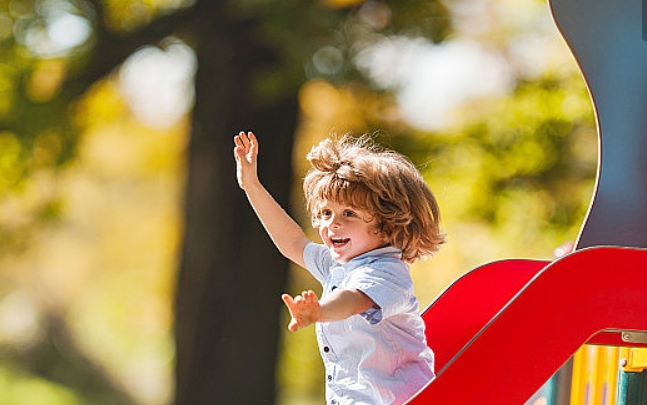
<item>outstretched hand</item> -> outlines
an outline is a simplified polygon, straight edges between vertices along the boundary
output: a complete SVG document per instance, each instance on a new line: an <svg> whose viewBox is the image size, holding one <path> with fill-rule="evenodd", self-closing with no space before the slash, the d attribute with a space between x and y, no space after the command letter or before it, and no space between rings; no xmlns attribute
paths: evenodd
<svg viewBox="0 0 647 405"><path fill-rule="evenodd" d="M293 332L297 330L308 326L313 323L317 322L320 316L321 307L318 299L316 295L311 289L293 298L288 294L283 294L282 298L290 313L291 320L288 326L288 329Z"/></svg>
<svg viewBox="0 0 647 405"><path fill-rule="evenodd" d="M252 132L247 132L241 131L238 135L234 137L234 141L235 145L234 150L234 155L237 165L237 177L239 186L243 189L253 181L258 181L257 168L258 142L255 136Z"/></svg>

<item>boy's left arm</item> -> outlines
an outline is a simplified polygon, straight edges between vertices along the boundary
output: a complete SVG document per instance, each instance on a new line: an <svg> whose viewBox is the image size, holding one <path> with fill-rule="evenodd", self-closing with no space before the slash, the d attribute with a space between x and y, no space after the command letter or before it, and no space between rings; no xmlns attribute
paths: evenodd
<svg viewBox="0 0 647 405"><path fill-rule="evenodd" d="M284 302L290 311L291 320L287 328L291 331L295 331L316 322L325 322L340 321L361 313L376 305L373 300L361 291L353 289L342 289L341 288L332 292L325 298L319 301L313 291L305 291L300 295L293 298L286 293L282 297Z"/></svg>

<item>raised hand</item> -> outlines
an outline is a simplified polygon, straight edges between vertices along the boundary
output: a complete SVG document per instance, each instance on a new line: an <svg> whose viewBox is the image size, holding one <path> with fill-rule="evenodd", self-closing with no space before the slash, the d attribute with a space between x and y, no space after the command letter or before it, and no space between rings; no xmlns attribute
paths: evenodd
<svg viewBox="0 0 647 405"><path fill-rule="evenodd" d="M257 165L258 147L258 143L257 139L253 133L241 131L238 135L234 137L234 155L237 165L237 178L239 186L243 189L252 182L258 182Z"/></svg>

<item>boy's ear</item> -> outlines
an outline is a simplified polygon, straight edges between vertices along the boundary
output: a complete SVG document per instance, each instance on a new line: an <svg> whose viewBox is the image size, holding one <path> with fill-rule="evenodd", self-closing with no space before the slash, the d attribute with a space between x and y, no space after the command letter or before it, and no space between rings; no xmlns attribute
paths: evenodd
<svg viewBox="0 0 647 405"><path fill-rule="evenodd" d="M383 223L377 230L376 228L376 233L380 233L384 234L385 238L389 238L392 233L395 226L391 223Z"/></svg>

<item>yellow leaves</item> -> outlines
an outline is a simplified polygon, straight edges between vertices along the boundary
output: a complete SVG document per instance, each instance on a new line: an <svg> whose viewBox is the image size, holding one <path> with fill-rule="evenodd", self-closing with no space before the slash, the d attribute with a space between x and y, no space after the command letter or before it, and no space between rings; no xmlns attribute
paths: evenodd
<svg viewBox="0 0 647 405"><path fill-rule="evenodd" d="M5 189L9 186L15 184L20 178L22 172L20 163L21 161L22 148L20 142L13 133L6 131L2 131L0 134L0 188Z"/></svg>
<svg viewBox="0 0 647 405"><path fill-rule="evenodd" d="M80 110L89 115L89 125L79 152L77 163L64 179L66 194L65 226L50 239L56 239L58 247L48 249L48 276L43 274L42 280L48 280L52 290L69 293L70 322L76 334L82 337L82 346L109 368L143 403L164 403L170 394L172 363L172 305L178 250L181 239L181 199L183 172L183 155L187 132L186 123L164 130L152 130L137 123L124 106L110 83L104 83L85 99ZM64 278L66 283L83 287L58 286L55 280ZM74 250L76 258L65 265L65 260Z"/></svg>
<svg viewBox="0 0 647 405"><path fill-rule="evenodd" d="M349 88L337 87L323 80L313 80L303 85L299 93L299 102L304 119L303 124L299 131L301 135L297 137L294 153L298 158L297 165L302 165L296 170L301 171L305 170L304 158L311 146L323 138L335 134L341 134L352 131L362 131L366 126L362 110L362 99L355 96Z"/></svg>
<svg viewBox="0 0 647 405"><path fill-rule="evenodd" d="M364 3L367 0L322 0L322 2L324 6L336 9L350 8L351 7L357 6Z"/></svg>
<svg viewBox="0 0 647 405"><path fill-rule="evenodd" d="M127 114L127 107L120 95L113 81L109 80L105 80L95 83L82 99L75 105L75 121L79 126L92 129L105 123L120 120L123 115Z"/></svg>
<svg viewBox="0 0 647 405"><path fill-rule="evenodd" d="M40 102L47 101L56 95L60 89L63 82L67 74L67 67L64 59L50 59L48 60L41 60L37 62L26 87L26 91L28 95L33 101Z"/></svg>
<svg viewBox="0 0 647 405"><path fill-rule="evenodd" d="M10 244L15 241L7 240L7 234L11 235L14 231L20 234L24 233L29 225L40 216L47 215L47 210L52 208L51 199L54 193L51 180L51 172L40 170L33 170L29 177L25 177L27 153L20 141L14 134L8 131L0 132L0 232L5 239L1 242ZM31 157L31 161L39 163L43 156L37 153ZM38 151L42 145L42 138L37 138L35 142Z"/></svg>
<svg viewBox="0 0 647 405"><path fill-rule="evenodd" d="M173 10L191 4L193 0L142 0L134 1L112 0L103 1L104 4L108 25L119 31L129 31L148 23L158 14L163 11Z"/></svg>
<svg viewBox="0 0 647 405"><path fill-rule="evenodd" d="M9 39L13 34L12 30L13 26L13 22L10 16L0 10L0 42Z"/></svg>
<svg viewBox="0 0 647 405"><path fill-rule="evenodd" d="M12 69L8 69L0 63L0 118L4 118L10 110L12 106L14 86L13 79L14 79Z"/></svg>
<svg viewBox="0 0 647 405"><path fill-rule="evenodd" d="M183 189L184 150L187 138L188 124L184 121L171 128L156 130L144 127L133 118L110 79L95 85L76 106L77 124L85 128L77 159L56 177L44 172L33 173L27 180L19 197L6 192L0 202L0 222L4 227L19 220L25 224L44 196L56 195L62 201L60 218L56 223L40 228L23 256L2 256L0 263L5 288L22 292L18 297L30 297L38 309L67 315L67 321L82 349L105 368L111 376L125 385L129 391L144 404L167 404L172 388L173 346L172 342L173 300L178 251L181 240L181 196ZM4 132L0 134L0 183L19 176L17 159L23 152L20 142L12 133ZM32 159L46 162L61 146L56 135L44 133L35 140ZM0 326L2 322L2 302L0 302ZM5 395L7 391L0 386L0 394ZM43 400L42 404L56 403Z"/></svg>
<svg viewBox="0 0 647 405"><path fill-rule="evenodd" d="M300 136L296 138L299 145L303 144L308 150L311 145L325 137L335 134L339 135L349 132L356 133L362 133L370 130L370 122L380 121L390 123L399 120L399 114L386 97L371 92L351 82L341 86L336 86L326 81L318 79L309 81L302 86L299 95L299 102L304 120L299 130ZM295 156L305 156L305 152L301 150L295 150Z"/></svg>
<svg viewBox="0 0 647 405"><path fill-rule="evenodd" d="M536 139L524 139L511 145L507 152L499 162L501 167L505 172L505 176L509 178L520 176L531 175L538 172L545 167L554 162L554 156L547 156L547 151Z"/></svg>
<svg viewBox="0 0 647 405"><path fill-rule="evenodd" d="M299 96L300 105L303 112L309 118L328 121L332 119L343 120L340 116L351 115L354 111L352 99L343 89L338 89L329 83L322 80L314 80L303 85L300 91Z"/></svg>
<svg viewBox="0 0 647 405"><path fill-rule="evenodd" d="M43 131L34 141L32 148L32 161L34 166L39 168L42 167L55 167L57 159L58 159L62 152L63 147L62 140L63 137L58 133L54 131Z"/></svg>

